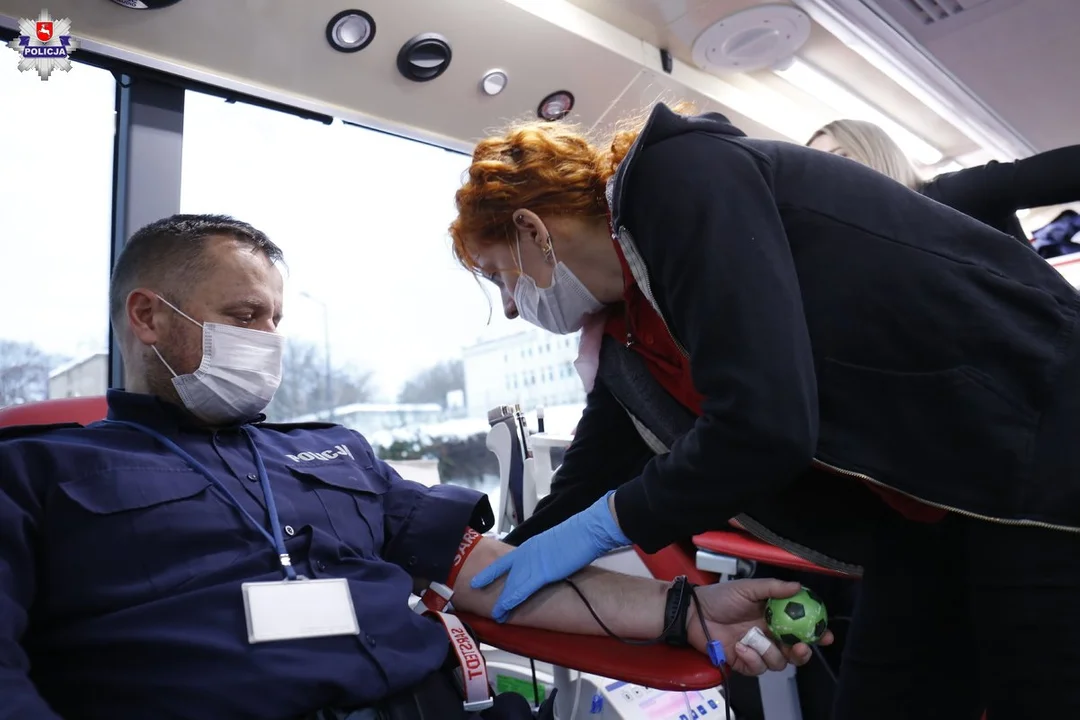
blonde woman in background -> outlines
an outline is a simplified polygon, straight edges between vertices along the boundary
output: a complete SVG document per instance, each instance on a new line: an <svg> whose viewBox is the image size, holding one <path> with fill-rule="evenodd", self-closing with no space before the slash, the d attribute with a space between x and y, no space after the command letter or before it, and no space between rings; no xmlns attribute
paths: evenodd
<svg viewBox="0 0 1080 720"><path fill-rule="evenodd" d="M859 120L841 119L823 126L809 140L807 147L847 157L870 167L940 203L949 206L1001 231L1013 235L1026 244L1030 241L1015 214L1017 210L1080 201L1080 145L1068 146L1009 163L993 162L937 176L927 182L922 180L911 161L887 133L875 124Z"/></svg>

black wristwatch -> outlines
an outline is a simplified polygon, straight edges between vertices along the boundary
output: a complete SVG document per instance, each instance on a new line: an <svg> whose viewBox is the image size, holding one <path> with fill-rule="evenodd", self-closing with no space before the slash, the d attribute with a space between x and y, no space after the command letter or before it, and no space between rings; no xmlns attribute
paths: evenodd
<svg viewBox="0 0 1080 720"><path fill-rule="evenodd" d="M677 576L668 592L665 609L663 639L666 644L676 647L689 647L687 624L688 626L688 612L692 598L692 589L694 585L688 581L687 576Z"/></svg>

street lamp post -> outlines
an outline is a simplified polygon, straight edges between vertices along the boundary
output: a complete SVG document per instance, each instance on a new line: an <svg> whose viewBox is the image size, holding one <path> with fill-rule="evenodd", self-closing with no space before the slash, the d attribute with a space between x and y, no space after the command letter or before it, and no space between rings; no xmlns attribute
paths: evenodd
<svg viewBox="0 0 1080 720"><path fill-rule="evenodd" d="M324 343L325 373L324 388L324 401L328 421L333 423L334 411L332 384L332 370L330 344L330 334L329 311L328 304L305 291L301 291L301 295L322 307L323 317Z"/></svg>

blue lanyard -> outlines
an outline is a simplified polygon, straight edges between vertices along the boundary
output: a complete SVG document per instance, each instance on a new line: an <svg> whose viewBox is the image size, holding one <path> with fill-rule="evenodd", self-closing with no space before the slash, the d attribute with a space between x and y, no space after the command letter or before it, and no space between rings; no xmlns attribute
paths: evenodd
<svg viewBox="0 0 1080 720"><path fill-rule="evenodd" d="M294 580L298 577L292 565L290 556L285 545L275 501L263 460L250 431L246 428L241 428L254 457L258 477L267 508L271 529L270 533L246 510L226 486L219 480L201 463L177 444L156 430L134 422L111 420L106 420L105 423L125 426L143 433L155 439L186 462L190 467L204 476L224 498L228 500L270 543L277 553L287 580Z"/></svg>

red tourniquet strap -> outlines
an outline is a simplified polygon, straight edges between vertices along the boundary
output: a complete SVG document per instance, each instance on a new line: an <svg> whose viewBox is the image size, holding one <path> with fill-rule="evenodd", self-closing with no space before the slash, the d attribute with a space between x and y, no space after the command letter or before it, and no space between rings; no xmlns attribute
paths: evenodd
<svg viewBox="0 0 1080 720"><path fill-rule="evenodd" d="M441 622L450 640L451 646L456 655L461 671L463 690L465 697L464 706L465 712L477 712L491 707L494 703L489 683L485 660L482 655L478 644L469 633L460 619L453 615L445 613L427 611L425 615L434 617Z"/></svg>
<svg viewBox="0 0 1080 720"><path fill-rule="evenodd" d="M469 527L463 538L454 559L446 584L432 582L429 587L421 596L421 605L417 605L417 611L421 613L427 611L442 612L447 606L453 593L453 586L467 558L479 543L482 538L482 534Z"/></svg>
<svg viewBox="0 0 1080 720"><path fill-rule="evenodd" d="M467 712L475 712L491 707L493 703L485 661L476 642L469 633L460 619L443 611L449 606L453 593L453 586L468 557L482 539L482 534L470 528L466 532L455 556L446 584L432 582L422 595L415 609L420 614L433 617L441 623L447 634L461 670L461 676L465 698L464 707Z"/></svg>

